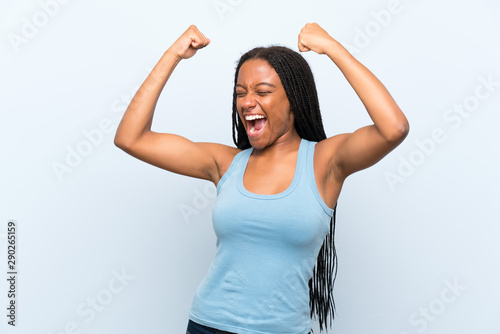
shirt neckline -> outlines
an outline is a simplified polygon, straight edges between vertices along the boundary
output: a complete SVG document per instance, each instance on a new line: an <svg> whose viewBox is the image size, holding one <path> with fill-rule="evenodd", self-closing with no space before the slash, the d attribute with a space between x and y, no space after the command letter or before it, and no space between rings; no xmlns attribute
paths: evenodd
<svg viewBox="0 0 500 334"><path fill-rule="evenodd" d="M294 175L292 181L288 187L288 188L281 192L276 194L259 194L248 191L244 186L243 182L243 178L245 173L249 158L253 151L253 147L248 149L247 153L242 159L242 168L239 174L237 183L237 187L240 193L248 197L260 199L275 199L284 197L291 193L296 187L299 182L300 176L302 172L303 158L305 146L305 142L302 137L300 144L298 152Z"/></svg>

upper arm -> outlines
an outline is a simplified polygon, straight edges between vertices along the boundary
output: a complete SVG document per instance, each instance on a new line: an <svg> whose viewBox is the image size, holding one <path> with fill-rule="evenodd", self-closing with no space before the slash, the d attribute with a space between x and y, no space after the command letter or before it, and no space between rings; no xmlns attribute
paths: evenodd
<svg viewBox="0 0 500 334"><path fill-rule="evenodd" d="M374 165L395 148L403 141L408 132L408 127L402 124L400 128L394 128L394 135L390 138L384 137L374 124L360 128L352 133L342 134L329 138L321 142L323 150L328 156L326 160L328 164L328 170L333 171L336 176L340 179L344 179L349 175Z"/></svg>
<svg viewBox="0 0 500 334"><path fill-rule="evenodd" d="M236 148L220 144L212 143L197 143L193 142L188 139L178 135L165 133L157 133L149 130L132 143L124 144L115 142L116 145L129 154L143 161L163 169L176 173L188 176L212 181L217 184L222 174L226 171L234 157L240 150Z"/></svg>

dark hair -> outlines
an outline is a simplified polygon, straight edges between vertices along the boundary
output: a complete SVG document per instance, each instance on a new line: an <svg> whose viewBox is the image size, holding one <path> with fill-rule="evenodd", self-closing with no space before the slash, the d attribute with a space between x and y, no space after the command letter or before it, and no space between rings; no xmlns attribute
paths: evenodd
<svg viewBox="0 0 500 334"><path fill-rule="evenodd" d="M298 53L286 47L280 46L271 46L269 47L257 47L242 55L236 67L234 85L236 86L240 68L245 61L253 59L262 59L268 62L270 66L274 68L280 79L294 115L294 126L300 138L317 142L327 138L322 122L315 82L311 69L305 59ZM336 204L331 221L329 234L325 238L319 253L312 277L309 282L309 302L311 319L315 312L319 320L320 332L328 328L327 320L330 313L330 326L334 317L335 305L333 297L333 287L337 272L337 257L334 242ZM241 149L251 148L244 126L239 117L236 102L236 89L234 89L233 94L232 130L233 140L236 146Z"/></svg>

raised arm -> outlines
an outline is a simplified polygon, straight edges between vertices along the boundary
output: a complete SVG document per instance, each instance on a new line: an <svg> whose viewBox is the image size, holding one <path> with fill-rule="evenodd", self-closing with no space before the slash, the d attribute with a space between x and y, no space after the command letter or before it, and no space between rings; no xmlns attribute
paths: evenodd
<svg viewBox="0 0 500 334"><path fill-rule="evenodd" d="M195 143L179 135L164 133L158 133L151 131L153 116L158 99L168 79L181 60L191 58L200 49L208 45L210 41L193 25L187 29L163 55L157 64L136 93L125 112L117 130L114 141L117 146L134 157L161 168L177 173L193 177L210 180L217 184L224 167L229 164L237 149L218 144L206 143Z"/></svg>
<svg viewBox="0 0 500 334"><path fill-rule="evenodd" d="M390 94L381 82L364 66L358 61L338 42L317 24L313 23L305 26L299 35L299 51L314 51L320 54L326 54L342 72L364 105L374 124L361 128L349 134L342 134L324 140L316 146L327 156L329 168L338 178L342 179L355 172L371 166L381 159L401 143L409 132L409 124L406 118Z"/></svg>

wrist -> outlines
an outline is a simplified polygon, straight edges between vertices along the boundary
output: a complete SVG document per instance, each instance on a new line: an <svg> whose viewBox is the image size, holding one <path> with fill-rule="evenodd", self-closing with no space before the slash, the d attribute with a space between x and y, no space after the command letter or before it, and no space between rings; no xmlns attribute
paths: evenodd
<svg viewBox="0 0 500 334"><path fill-rule="evenodd" d="M352 57L352 56L338 41L334 40L332 40L328 45L325 50L325 53L332 61L336 63L347 57Z"/></svg>
<svg viewBox="0 0 500 334"><path fill-rule="evenodd" d="M173 50L171 49L173 48L170 48L166 50L162 57L162 59L164 59L168 61L169 62L173 62L175 66L176 65L183 59L178 55L178 53Z"/></svg>

